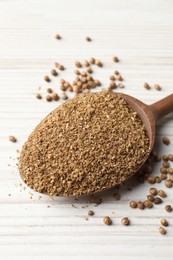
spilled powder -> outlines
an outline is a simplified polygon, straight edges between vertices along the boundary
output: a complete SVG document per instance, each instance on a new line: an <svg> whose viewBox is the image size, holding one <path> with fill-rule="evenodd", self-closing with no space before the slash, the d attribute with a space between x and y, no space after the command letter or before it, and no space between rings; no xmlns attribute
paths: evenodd
<svg viewBox="0 0 173 260"><path fill-rule="evenodd" d="M135 111L120 97L110 92L103 91L96 93L88 93L65 102L48 115L35 129L29 137L27 142L23 146L19 162L19 167L20 173L25 183L38 192L46 193L51 196L78 196L84 194L89 194L109 188L121 183L133 174L141 165L144 159L147 158L150 152L149 145L149 141L143 123Z"/></svg>

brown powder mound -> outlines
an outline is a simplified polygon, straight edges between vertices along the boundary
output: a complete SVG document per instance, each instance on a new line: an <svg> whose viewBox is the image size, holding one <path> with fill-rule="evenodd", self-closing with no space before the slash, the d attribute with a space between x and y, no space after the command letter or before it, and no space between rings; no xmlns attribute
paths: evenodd
<svg viewBox="0 0 173 260"><path fill-rule="evenodd" d="M123 99L114 94L104 91L97 93L91 93L80 96L70 100L61 105L47 116L35 129L29 137L22 150L19 162L19 167L20 173L25 183L38 192L46 193L52 196L75 196L92 193L106 189L121 183L133 174L140 166L145 158L150 154L149 141L143 124L137 113L132 110Z"/></svg>

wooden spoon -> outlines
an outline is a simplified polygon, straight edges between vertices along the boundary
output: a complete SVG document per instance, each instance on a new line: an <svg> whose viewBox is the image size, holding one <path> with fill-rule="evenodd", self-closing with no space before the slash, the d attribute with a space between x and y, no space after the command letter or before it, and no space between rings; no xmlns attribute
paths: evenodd
<svg viewBox="0 0 173 260"><path fill-rule="evenodd" d="M173 111L173 94L170 95L151 105L147 105L135 98L125 94L119 93L115 93L117 94L121 97L137 112L144 124L149 138L150 140L150 148L152 151L155 139L155 128L156 122Z"/></svg>

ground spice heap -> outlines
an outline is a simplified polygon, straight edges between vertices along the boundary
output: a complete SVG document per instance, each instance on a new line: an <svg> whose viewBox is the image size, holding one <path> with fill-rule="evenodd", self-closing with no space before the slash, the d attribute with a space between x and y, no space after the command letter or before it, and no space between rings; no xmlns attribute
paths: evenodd
<svg viewBox="0 0 173 260"><path fill-rule="evenodd" d="M149 141L143 123L139 117L125 101L117 95L106 91L96 93L90 93L79 96L64 103L52 112L37 126L24 145L20 156L19 165L20 174L27 185L39 192L44 192L52 196L77 196L83 194L87 194L106 189L121 183L133 174L149 154Z"/></svg>

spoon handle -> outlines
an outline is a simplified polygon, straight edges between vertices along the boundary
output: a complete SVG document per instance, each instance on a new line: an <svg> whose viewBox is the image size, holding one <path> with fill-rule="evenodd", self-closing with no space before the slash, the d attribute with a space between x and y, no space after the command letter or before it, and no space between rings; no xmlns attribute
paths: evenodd
<svg viewBox="0 0 173 260"><path fill-rule="evenodd" d="M170 113L173 112L173 94L170 95L151 105L150 106L150 107L152 110L154 114L155 118L156 121L160 119Z"/></svg>

